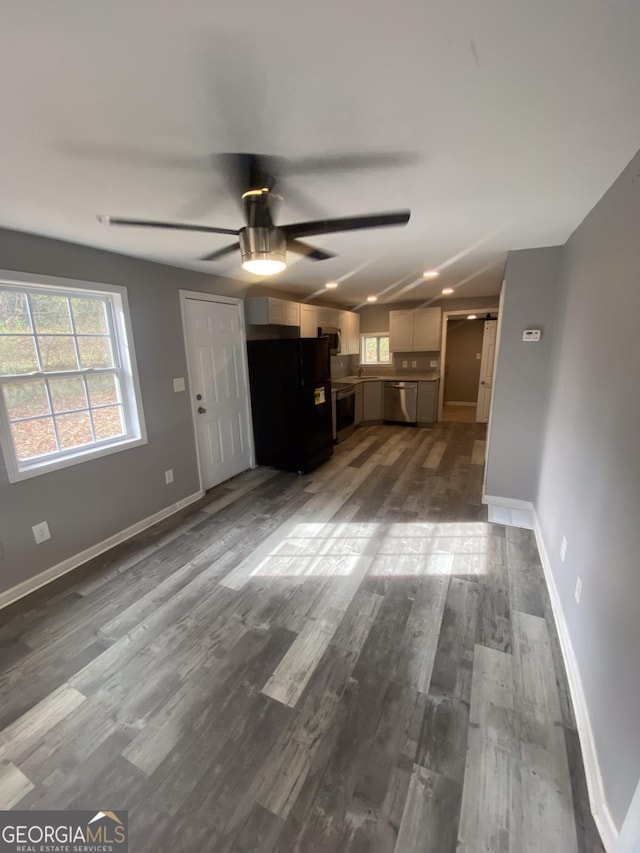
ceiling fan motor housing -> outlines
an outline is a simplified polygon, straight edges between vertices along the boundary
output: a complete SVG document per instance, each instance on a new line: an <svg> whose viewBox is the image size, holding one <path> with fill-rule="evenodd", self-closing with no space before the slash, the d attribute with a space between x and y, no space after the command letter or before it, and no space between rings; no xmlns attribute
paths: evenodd
<svg viewBox="0 0 640 853"><path fill-rule="evenodd" d="M280 229L273 227L269 228L261 227L243 227L239 233L239 240L243 263L258 260L269 260L280 261L286 265L286 238Z"/></svg>

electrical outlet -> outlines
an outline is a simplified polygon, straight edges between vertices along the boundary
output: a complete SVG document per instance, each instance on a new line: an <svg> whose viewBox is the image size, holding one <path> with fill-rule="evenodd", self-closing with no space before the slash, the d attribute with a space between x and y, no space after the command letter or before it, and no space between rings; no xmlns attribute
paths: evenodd
<svg viewBox="0 0 640 853"><path fill-rule="evenodd" d="M47 540L51 538L51 534L49 528L48 523L45 521L40 523L33 526L32 529L35 540L37 544L40 544Z"/></svg>
<svg viewBox="0 0 640 853"><path fill-rule="evenodd" d="M413 368L417 367L417 362L416 360L412 360L411 365Z"/></svg>
<svg viewBox="0 0 640 853"><path fill-rule="evenodd" d="M560 552L560 556L563 563L565 561L567 546L567 541L565 536L562 537Z"/></svg>
<svg viewBox="0 0 640 853"><path fill-rule="evenodd" d="M183 378L174 378L173 381L174 392L182 392L186 390L185 379Z"/></svg>
<svg viewBox="0 0 640 853"><path fill-rule="evenodd" d="M575 599L578 604L580 603L581 592L582 588L582 582L580 577L578 577L576 582L575 593Z"/></svg>
<svg viewBox="0 0 640 853"><path fill-rule="evenodd" d="M430 367L433 368L437 368L438 366L438 361L434 359L430 360Z"/></svg>
<svg viewBox="0 0 640 853"><path fill-rule="evenodd" d="M173 469L168 469L165 473L165 481L167 485L173 483L174 479Z"/></svg>
<svg viewBox="0 0 640 853"><path fill-rule="evenodd" d="M407 360L403 360L402 362L402 366L403 368L407 368L408 366L408 362Z"/></svg>

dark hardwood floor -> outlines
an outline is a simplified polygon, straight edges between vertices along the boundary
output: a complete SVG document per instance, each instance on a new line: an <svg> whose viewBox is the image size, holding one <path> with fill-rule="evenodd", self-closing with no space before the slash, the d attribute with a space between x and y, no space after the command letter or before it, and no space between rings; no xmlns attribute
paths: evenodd
<svg viewBox="0 0 640 853"><path fill-rule="evenodd" d="M490 524L480 498L485 427L471 423L443 423L427 430L387 426L365 427L339 447L329 463L306 477L256 468L213 490L201 501L7 609L1 613L0 808L129 809L130 851L302 853L435 853L479 851L565 853L602 850L590 813L575 721L535 541L530 531Z"/></svg>

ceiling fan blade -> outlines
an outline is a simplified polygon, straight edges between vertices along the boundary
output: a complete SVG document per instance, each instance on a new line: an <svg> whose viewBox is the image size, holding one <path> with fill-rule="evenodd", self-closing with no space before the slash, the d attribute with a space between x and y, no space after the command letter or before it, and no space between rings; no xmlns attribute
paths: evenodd
<svg viewBox="0 0 640 853"><path fill-rule="evenodd" d="M216 260L234 252L240 248L240 243L234 243L212 253L202 257L198 259L204 261L209 261Z"/></svg>
<svg viewBox="0 0 640 853"><path fill-rule="evenodd" d="M287 175L304 175L321 174L329 172L360 171L367 169L374 169L413 165L420 161L420 157L417 152L403 151L382 151L380 152L370 152L338 153L297 158L285 161L285 165L282 171Z"/></svg>
<svg viewBox="0 0 640 853"><path fill-rule="evenodd" d="M207 226L182 223L165 222L150 220L142 220L108 216L109 215L98 215L97 218L99 222L110 225L155 228L223 234L236 235L240 232L235 229L230 229Z"/></svg>
<svg viewBox="0 0 640 853"><path fill-rule="evenodd" d="M279 228L288 239L307 236L371 228L404 225L409 221L411 211L406 210L394 212L375 214L353 217L338 218L291 224Z"/></svg>
<svg viewBox="0 0 640 853"><path fill-rule="evenodd" d="M323 260L330 259L336 256L334 253L319 249L301 241L293 239L289 239L287 242L287 250L299 254L303 255L310 259L317 260Z"/></svg>

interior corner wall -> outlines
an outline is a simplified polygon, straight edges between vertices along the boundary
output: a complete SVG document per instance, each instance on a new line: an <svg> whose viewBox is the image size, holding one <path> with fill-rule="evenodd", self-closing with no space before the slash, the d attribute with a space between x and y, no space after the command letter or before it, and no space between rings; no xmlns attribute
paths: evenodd
<svg viewBox="0 0 640 853"><path fill-rule="evenodd" d="M554 342L555 317L558 299L558 282L562 251L561 246L537 249L513 251L508 256L503 287L498 358L495 371L485 477L485 495L529 502L533 502L536 496ZM532 328L540 329L542 333L540 342L522 342L523 330Z"/></svg>
<svg viewBox="0 0 640 853"><path fill-rule="evenodd" d="M174 393L173 377L188 377L179 298L179 289L238 296L236 282L59 241L0 229L0 265L1 269L73 279L124 286L127 290L140 385L149 443L14 483L9 483L3 458L0 454L0 541L5 556L0 561L0 593L26 581L200 490L189 393ZM33 538L32 525L47 520L53 538L37 546ZM171 485L165 485L164 471L173 467L175 480Z"/></svg>
<svg viewBox="0 0 640 853"><path fill-rule="evenodd" d="M546 428L542 447L539 486L535 502L541 532L580 675L609 810L620 828L640 776L640 681L638 661L640 646L640 535L639 512L640 476L640 345L637 326L640 313L640 242L637 231L640 220L640 152L574 233L565 247L561 274L562 308L558 318L557 344L553 359ZM583 583L579 606L574 595L578 575ZM568 541L564 563L559 555L562 536Z"/></svg>

